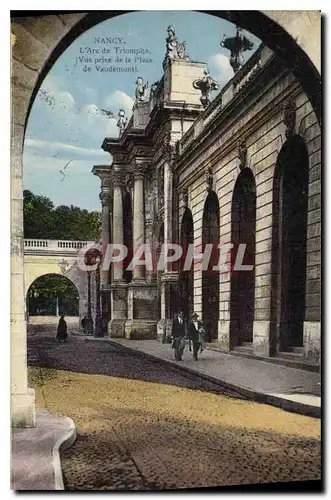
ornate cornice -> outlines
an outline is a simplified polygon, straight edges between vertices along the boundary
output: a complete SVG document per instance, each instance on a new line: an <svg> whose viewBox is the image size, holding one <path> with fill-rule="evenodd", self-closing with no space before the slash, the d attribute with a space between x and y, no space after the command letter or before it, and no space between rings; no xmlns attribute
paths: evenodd
<svg viewBox="0 0 331 500"><path fill-rule="evenodd" d="M296 104L294 100L290 98L288 99L287 99L284 105L284 114L283 121L286 127L285 135L287 139L295 134L296 112Z"/></svg>
<svg viewBox="0 0 331 500"><path fill-rule="evenodd" d="M289 86L284 93L280 92L272 101L241 126L236 133L230 136L220 147L216 149L203 159L200 164L200 168L196 168L193 175L180 181L179 189L193 182L203 174L204 166L208 161L208 164L215 164L220 161L229 154L236 149L238 143L241 139L244 129L246 138L253 134L266 123L281 109L284 102L284 94L289 97L294 98L302 92L300 85L294 80ZM200 156L208 151L212 147L213 141L205 145L201 141L199 142L194 140L189 146L177 159L181 169L183 167L187 168L194 163L198 147ZM211 132L209 123L205 130L206 136L210 137L218 125L218 120L212 127L213 131ZM233 122L230 122L228 127L219 130L219 134L224 135L233 126ZM214 139L217 140L217 135Z"/></svg>

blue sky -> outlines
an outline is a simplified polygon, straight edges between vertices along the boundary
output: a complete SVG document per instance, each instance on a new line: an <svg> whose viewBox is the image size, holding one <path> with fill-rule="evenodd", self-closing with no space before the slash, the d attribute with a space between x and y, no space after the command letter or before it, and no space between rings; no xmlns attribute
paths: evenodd
<svg viewBox="0 0 331 500"><path fill-rule="evenodd" d="M46 77L34 102L27 126L24 150L24 188L50 198L56 205L73 205L92 210L100 210L100 180L90 172L95 164L110 164L110 155L102 151L101 146L104 136L118 137L117 119L111 119L99 112L100 108L112 111L116 118L119 108L124 108L129 116L131 115L137 76L141 76L151 84L162 76L162 63L165 52L166 27L171 24L175 27L178 41L186 41L187 53L192 61L206 62L212 75L222 87L234 74L229 64L229 51L220 47L220 41L223 35L234 36L236 28L233 24L210 15L186 11L147 11L127 14L105 21L92 28L76 39L57 61ZM150 51L145 57L152 58L153 62L137 64L140 73L100 73L93 67L91 72L83 72L84 64L77 63L76 56L86 55L84 47L115 49L113 45L99 44L94 42L94 37L122 37L125 41L124 48L144 48ZM248 38L254 42L254 50L244 53L247 59L261 42L249 33ZM64 181L60 172L69 160Z"/></svg>

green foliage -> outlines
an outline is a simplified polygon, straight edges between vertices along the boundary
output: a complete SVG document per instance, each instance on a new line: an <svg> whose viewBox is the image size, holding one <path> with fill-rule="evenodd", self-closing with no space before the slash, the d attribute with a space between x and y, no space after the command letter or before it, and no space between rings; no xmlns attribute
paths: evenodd
<svg viewBox="0 0 331 500"><path fill-rule="evenodd" d="M101 220L99 211L90 211L71 205L70 207L63 205L55 208L51 200L43 196L35 195L30 190L24 190L24 238L80 240L100 241Z"/></svg>
<svg viewBox="0 0 331 500"><path fill-rule="evenodd" d="M78 315L78 306L79 300L78 291L74 284L67 278L63 276L49 274L40 277L33 282L28 291L28 309L29 315L51 315L56 314L56 305L58 302L60 314L74 315Z"/></svg>
<svg viewBox="0 0 331 500"><path fill-rule="evenodd" d="M78 296L78 292L74 284L70 280L65 277L57 275L48 274L40 277L34 281L30 288L30 295L49 297L49 298L54 297L65 296L68 298L75 298Z"/></svg>

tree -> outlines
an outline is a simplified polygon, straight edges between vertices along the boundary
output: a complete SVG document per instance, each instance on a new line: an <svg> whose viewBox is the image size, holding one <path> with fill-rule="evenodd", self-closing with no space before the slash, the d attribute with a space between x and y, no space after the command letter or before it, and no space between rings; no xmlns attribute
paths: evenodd
<svg viewBox="0 0 331 500"><path fill-rule="evenodd" d="M35 280L30 287L28 293L28 307L29 315L41 314L52 315L56 314L56 304L59 305L59 314L78 315L78 308L79 300L78 291L75 285L66 277L54 274L49 274L40 277Z"/></svg>
<svg viewBox="0 0 331 500"><path fill-rule="evenodd" d="M48 234L53 230L54 222L53 214L54 206L51 200L44 196L34 195L31 191L25 190L24 193L24 238L45 238L44 234Z"/></svg>
<svg viewBox="0 0 331 500"><path fill-rule="evenodd" d="M52 239L73 240L80 240L99 241L101 226L101 220L99 211L89 211L72 205L68 206L62 205L55 208L53 202L48 198L34 194L28 190L24 190L24 238Z"/></svg>

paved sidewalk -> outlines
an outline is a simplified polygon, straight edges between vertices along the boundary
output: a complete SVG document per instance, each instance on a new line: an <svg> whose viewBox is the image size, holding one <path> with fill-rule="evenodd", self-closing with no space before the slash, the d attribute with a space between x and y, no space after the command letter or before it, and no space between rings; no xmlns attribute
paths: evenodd
<svg viewBox="0 0 331 500"><path fill-rule="evenodd" d="M36 419L37 425L33 428L12 428L11 476L11 489L17 491L33 491L38 490L42 491L59 490L64 490L63 480L59 453L71 445L76 440L76 430L73 421L69 418L60 415L56 415L44 410L37 410L37 415Z"/></svg>
<svg viewBox="0 0 331 500"><path fill-rule="evenodd" d="M240 357L215 351L208 349L204 350L197 362L192 359L192 353L189 352L187 346L184 352L183 361L175 361L171 344L163 344L155 340L138 341L126 339L111 339L107 338L99 339L88 338L87 341L110 341L127 348L138 351L168 363L176 365L179 369L199 375L204 378L217 382L257 401L277 406L290 411L316 417L321 417L321 378L319 373L299 369L248 358Z"/></svg>

